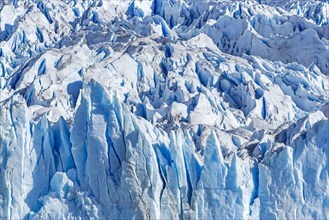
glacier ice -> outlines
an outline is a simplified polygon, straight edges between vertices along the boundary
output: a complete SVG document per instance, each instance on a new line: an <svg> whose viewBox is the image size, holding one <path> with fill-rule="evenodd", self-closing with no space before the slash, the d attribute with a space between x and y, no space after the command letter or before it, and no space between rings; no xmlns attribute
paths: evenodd
<svg viewBox="0 0 329 220"><path fill-rule="evenodd" d="M328 1L261 1L197 0L107 1L103 0L65 1L8 0L0 2L0 218L11 219L241 219L329 219L329 56Z"/></svg>

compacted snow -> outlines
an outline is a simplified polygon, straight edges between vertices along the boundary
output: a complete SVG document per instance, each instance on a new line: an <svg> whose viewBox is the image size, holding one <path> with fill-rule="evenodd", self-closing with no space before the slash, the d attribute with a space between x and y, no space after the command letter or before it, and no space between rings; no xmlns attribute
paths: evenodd
<svg viewBox="0 0 329 220"><path fill-rule="evenodd" d="M329 219L329 214L329 4L325 1L243 1L211 0L116 0L62 0L0 0L0 219L257 219Z"/></svg>

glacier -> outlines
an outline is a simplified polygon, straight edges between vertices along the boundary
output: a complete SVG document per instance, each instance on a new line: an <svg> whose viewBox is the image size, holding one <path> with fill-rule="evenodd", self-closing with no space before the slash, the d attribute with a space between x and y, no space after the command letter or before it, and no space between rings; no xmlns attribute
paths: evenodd
<svg viewBox="0 0 329 220"><path fill-rule="evenodd" d="M102 0L64 1L42 0L5 0L0 2L0 219L329 219L329 3L325 1L306 1L158 0L133 0L111 1Z"/></svg>

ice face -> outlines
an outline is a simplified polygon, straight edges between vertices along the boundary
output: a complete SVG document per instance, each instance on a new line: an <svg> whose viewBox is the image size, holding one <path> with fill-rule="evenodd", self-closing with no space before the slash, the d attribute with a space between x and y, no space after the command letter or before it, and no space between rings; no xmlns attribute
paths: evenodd
<svg viewBox="0 0 329 220"><path fill-rule="evenodd" d="M282 1L247 2L191 0L113 1L92 0L64 2L60 1L40 2L27 0L0 2L0 218L11 219L205 219L327 219L329 211L329 126L328 115L329 67L327 2L307 1L286 3Z"/></svg>

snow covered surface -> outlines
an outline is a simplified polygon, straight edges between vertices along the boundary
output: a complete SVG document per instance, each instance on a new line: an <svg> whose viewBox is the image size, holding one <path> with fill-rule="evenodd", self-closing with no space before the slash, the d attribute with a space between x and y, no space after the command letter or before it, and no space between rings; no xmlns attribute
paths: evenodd
<svg viewBox="0 0 329 220"><path fill-rule="evenodd" d="M194 0L157 0L147 1L133 0L111 1L100 0L70 1L4 0L0 5L0 218L9 219L179 219L329 219L329 49L329 4L325 1L260 1Z"/></svg>

